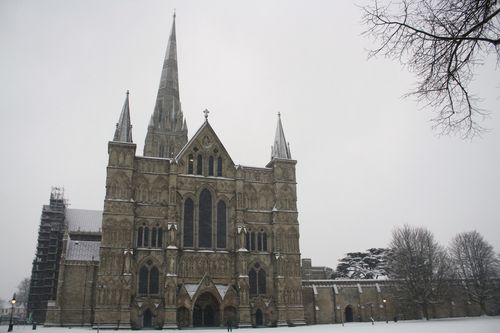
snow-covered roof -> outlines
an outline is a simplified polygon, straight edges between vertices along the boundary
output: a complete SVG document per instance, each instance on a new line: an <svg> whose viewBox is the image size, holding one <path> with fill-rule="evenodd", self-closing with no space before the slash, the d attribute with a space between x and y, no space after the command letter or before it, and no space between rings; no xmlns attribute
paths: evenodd
<svg viewBox="0 0 500 333"><path fill-rule="evenodd" d="M69 240L67 245L66 254L66 260L85 261L99 261L99 257L100 241L81 241Z"/></svg>
<svg viewBox="0 0 500 333"><path fill-rule="evenodd" d="M66 222L68 226L68 232L101 232L102 220L102 211L95 210L75 209L66 209Z"/></svg>

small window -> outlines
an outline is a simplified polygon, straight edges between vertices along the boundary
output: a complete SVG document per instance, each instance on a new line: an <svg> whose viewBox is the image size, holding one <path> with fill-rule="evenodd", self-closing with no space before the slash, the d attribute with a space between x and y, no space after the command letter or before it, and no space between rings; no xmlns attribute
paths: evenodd
<svg viewBox="0 0 500 333"><path fill-rule="evenodd" d="M150 228L146 227L144 229L144 239L143 243L144 247L148 247L149 245L149 229Z"/></svg>
<svg viewBox="0 0 500 333"><path fill-rule="evenodd" d="M160 249L163 246L162 241L163 232L162 228L158 228L158 238L157 245Z"/></svg>
<svg viewBox="0 0 500 333"><path fill-rule="evenodd" d="M193 174L194 166L194 159L192 154L191 153L188 157L188 174Z"/></svg>
<svg viewBox="0 0 500 333"><path fill-rule="evenodd" d="M197 173L198 175L202 175L203 173L203 159L201 155L198 155L197 158Z"/></svg>
<svg viewBox="0 0 500 333"><path fill-rule="evenodd" d="M217 162L217 175L218 177L222 177L222 157L218 157Z"/></svg>
<svg viewBox="0 0 500 333"><path fill-rule="evenodd" d="M137 247L142 247L143 245L143 227L139 227L138 229L137 236Z"/></svg>
<svg viewBox="0 0 500 333"><path fill-rule="evenodd" d="M151 247L156 247L157 245L157 230L156 228L152 228L151 243Z"/></svg>
<svg viewBox="0 0 500 333"><path fill-rule="evenodd" d="M213 156L211 156L209 157L208 174L210 176L214 176L214 160Z"/></svg>

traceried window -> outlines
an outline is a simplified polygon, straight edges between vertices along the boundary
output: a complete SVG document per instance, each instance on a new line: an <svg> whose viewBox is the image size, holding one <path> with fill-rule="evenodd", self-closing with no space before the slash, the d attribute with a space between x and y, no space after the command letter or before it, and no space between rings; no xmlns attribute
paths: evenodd
<svg viewBox="0 0 500 333"><path fill-rule="evenodd" d="M206 248L212 248L212 204L211 193L206 188L200 193L199 204L199 239L198 241L199 247Z"/></svg>
<svg viewBox="0 0 500 333"><path fill-rule="evenodd" d="M184 214L183 237L183 243L184 247L192 247L193 245L193 224L194 208L194 204L192 199L189 198L185 200L184 205Z"/></svg>
<svg viewBox="0 0 500 333"><path fill-rule="evenodd" d="M203 173L203 160L202 155L198 155L197 158L197 173L198 175L202 175Z"/></svg>
<svg viewBox="0 0 500 333"><path fill-rule="evenodd" d="M154 266L152 261L148 259L147 263L142 266L139 271L138 286L138 290L139 294L147 294L145 295L154 294L159 294L159 272L156 266Z"/></svg>
<svg viewBox="0 0 500 333"><path fill-rule="evenodd" d="M214 160L213 156L211 156L209 157L208 172L208 176L214 176Z"/></svg>
<svg viewBox="0 0 500 333"><path fill-rule="evenodd" d="M194 170L194 158L192 154L191 153L188 157L188 169L187 173L189 174L193 174Z"/></svg>
<svg viewBox="0 0 500 333"><path fill-rule="evenodd" d="M220 200L217 206L217 248L226 248L226 232L227 224L226 209L226 205L224 201Z"/></svg>
<svg viewBox="0 0 500 333"><path fill-rule="evenodd" d="M249 291L251 296L266 294L266 273L259 263L255 263L248 273L249 279Z"/></svg>

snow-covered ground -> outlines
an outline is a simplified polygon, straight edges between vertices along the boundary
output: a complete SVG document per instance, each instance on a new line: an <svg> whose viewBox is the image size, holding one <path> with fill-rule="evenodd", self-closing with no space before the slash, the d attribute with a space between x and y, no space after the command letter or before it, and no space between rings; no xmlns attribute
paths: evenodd
<svg viewBox="0 0 500 333"><path fill-rule="evenodd" d="M247 329L234 329L234 333L297 333L301 332L322 333L333 333L337 332L342 333L363 333L367 332L374 333L393 333L397 332L406 333L500 333L500 317L479 317L477 318L459 318L439 319L428 321L423 320L417 321L400 321L396 323L392 322L376 322L374 326L369 323L347 323L343 326L339 324L331 325L320 325L296 327L292 328L287 327L271 328ZM30 326L15 326L13 332L26 333L30 332L47 333L94 333L97 331L86 328L51 328L37 327L37 331L32 331ZM227 331L224 327L217 329L199 329L183 330L181 331L212 333L217 332L219 333ZM7 332L7 326L0 326L0 333ZM105 333L115 332L112 330L99 330ZM120 333L132 332L132 331L120 330ZM140 331L133 331L135 333Z"/></svg>

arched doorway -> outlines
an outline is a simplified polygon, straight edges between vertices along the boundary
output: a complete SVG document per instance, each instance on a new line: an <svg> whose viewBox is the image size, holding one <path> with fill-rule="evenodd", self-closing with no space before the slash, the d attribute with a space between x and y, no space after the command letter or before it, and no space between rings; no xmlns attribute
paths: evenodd
<svg viewBox="0 0 500 333"><path fill-rule="evenodd" d="M146 309L143 313L143 328L152 328L153 324L153 319L152 321L153 316L151 311L148 309Z"/></svg>
<svg viewBox="0 0 500 333"><path fill-rule="evenodd" d="M259 309L257 309L255 314L256 326L263 326L264 324L263 312Z"/></svg>
<svg viewBox="0 0 500 333"><path fill-rule="evenodd" d="M215 297L211 294L207 292L208 293L204 293L197 298L193 311L193 326L197 327L216 326L220 326L220 320L219 303Z"/></svg>
<svg viewBox="0 0 500 333"><path fill-rule="evenodd" d="M353 311L351 306L346 306L345 311L345 322L353 322Z"/></svg>

